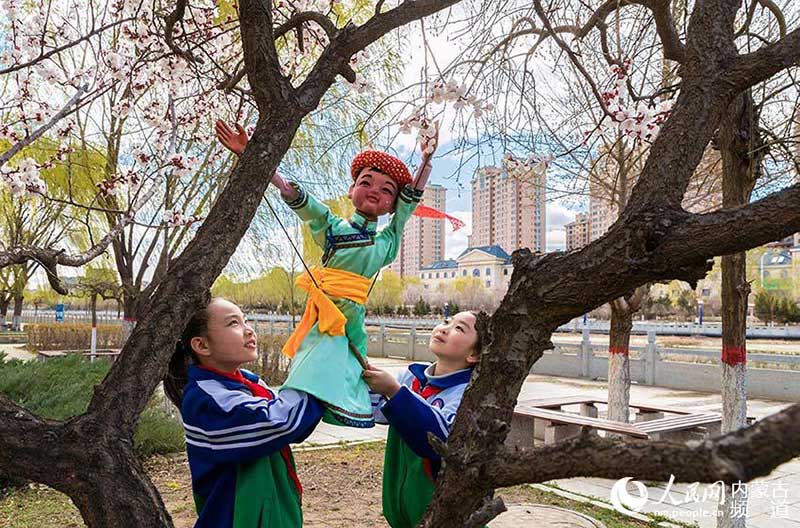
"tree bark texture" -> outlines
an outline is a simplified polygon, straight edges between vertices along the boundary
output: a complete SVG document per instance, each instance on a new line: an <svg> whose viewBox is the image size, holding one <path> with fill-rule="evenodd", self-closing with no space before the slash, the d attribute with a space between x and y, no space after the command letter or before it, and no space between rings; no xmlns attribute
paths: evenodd
<svg viewBox="0 0 800 528"><path fill-rule="evenodd" d="M622 297L611 302L611 317L609 337L608 364L608 419L625 423L629 422L630 385L631 381L630 374L630 360L629 356L630 334L633 324L633 310L627 301Z"/></svg>
<svg viewBox="0 0 800 528"><path fill-rule="evenodd" d="M748 297L750 289L746 273L746 252L738 252L722 257L721 275L722 325L721 389L722 397L722 432L726 433L746 426L747 404L746 377L746 337ZM720 125L717 137L722 159L723 171L723 208L729 208L747 204L760 173L760 165L763 158L763 142L759 128L759 116L750 89L739 95L731 104ZM746 494L733 495L729 489L720 508L722 512L717 524L719 528L744 528L746 524Z"/></svg>

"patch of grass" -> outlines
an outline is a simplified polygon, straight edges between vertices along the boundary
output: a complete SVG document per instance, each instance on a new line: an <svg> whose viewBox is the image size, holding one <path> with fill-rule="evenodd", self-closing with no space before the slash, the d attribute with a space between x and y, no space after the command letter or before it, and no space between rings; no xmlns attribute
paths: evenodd
<svg viewBox="0 0 800 528"><path fill-rule="evenodd" d="M0 499L0 528L41 528L45 526L69 528L81 528L85 526L77 509L66 495L42 486L34 486L17 490Z"/></svg>
<svg viewBox="0 0 800 528"><path fill-rule="evenodd" d="M295 459L305 491L303 503L304 517L309 526L360 528L374 528L387 526L381 514L381 479L385 442L377 441L320 450L296 452ZM13 491L0 500L0 528L84 527L77 510L66 496L42 486L33 486ZM154 455L144 462L144 466L159 491L178 528L190 528L196 520L191 492L190 476L185 454ZM664 520L683 526L688 526L663 517L651 516L651 521L643 522L625 516L611 509L562 497L555 493L528 486L517 486L502 489L497 492L508 504L530 503L551 505L579 512L601 521L609 528L656 528Z"/></svg>
<svg viewBox="0 0 800 528"><path fill-rule="evenodd" d="M57 420L63 420L85 412L93 393L93 388L103 380L111 365L105 361L91 362L77 355L69 355L62 358L55 358L44 361L22 361L18 360L0 361L0 393L39 416ZM185 446L182 426L161 408L160 397L154 397L140 417L135 436L135 448L141 456L179 451Z"/></svg>

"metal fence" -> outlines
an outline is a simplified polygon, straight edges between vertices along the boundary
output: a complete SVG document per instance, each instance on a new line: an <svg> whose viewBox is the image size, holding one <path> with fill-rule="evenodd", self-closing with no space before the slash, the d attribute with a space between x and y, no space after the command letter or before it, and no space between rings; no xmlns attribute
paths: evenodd
<svg viewBox="0 0 800 528"><path fill-rule="evenodd" d="M632 382L636 383L677 389L713 392L721 380L720 350L695 348L671 348L657 345L657 333L651 330L648 334L647 346L630 346L630 370ZM748 354L747 391L750 397L800 402L800 355L752 353ZM608 373L608 344L592 343L590 331L585 328L580 343L555 343L555 349L546 352L534 366L531 373L598 380L606 380ZM435 357L428 349L431 330L392 327L388 325L368 326L368 355L374 357L403 359L410 361L435 361ZM273 333L289 333L290 327L277 322L268 322L260 327L259 331Z"/></svg>
<svg viewBox="0 0 800 528"><path fill-rule="evenodd" d="M657 344L657 331L649 330L646 346L630 346L630 374L633 383L688 390L715 392L721 378L720 349L662 347ZM556 336L554 350L546 351L532 369L531 373L598 380L606 380L608 371L608 345L592 342L589 324L582 330L580 343L561 343ZM748 354L747 392L749 397L791 401L800 401L800 355L753 353ZM394 325L367 319L368 355L372 357L393 358L415 361L434 361L435 357L428 348L432 327ZM288 334L292 329L291 318L287 316L269 316L257 315L249 318L255 321L256 331L261 335Z"/></svg>
<svg viewBox="0 0 800 528"><path fill-rule="evenodd" d="M690 348L670 348L657 346L657 333L650 331L647 346L630 347L630 376L633 383L695 391L716 392L721 380L721 350ZM789 401L800 401L800 355L751 353L747 355L747 393L749 397ZM532 369L532 373L598 380L606 380L608 375L608 346L592 343L588 328L583 331L581 344L556 344L555 349L545 353Z"/></svg>
<svg viewBox="0 0 800 528"><path fill-rule="evenodd" d="M652 332L664 336L689 336L722 337L722 329L720 324L713 323L699 324L676 322L665 322L633 321L632 335L646 335ZM368 325L429 330L442 321L441 317L418 318L414 317L369 317L365 320ZM747 330L747 337L753 339L775 339L800 340L800 326L794 325L773 326L749 324ZM581 332L587 328L594 334L609 334L609 321L589 320L585 323L581 317L559 327L559 332ZM46 322L55 322L55 310L23 310L23 323ZM264 314L255 313L247 315L249 320L261 322L287 323L292 320L292 316L284 314ZM91 314L84 310L66 310L65 317L66 322L91 323ZM98 320L99 324L121 324L122 319L118 318L116 311L98 311ZM294 321L299 321L300 315L296 315Z"/></svg>

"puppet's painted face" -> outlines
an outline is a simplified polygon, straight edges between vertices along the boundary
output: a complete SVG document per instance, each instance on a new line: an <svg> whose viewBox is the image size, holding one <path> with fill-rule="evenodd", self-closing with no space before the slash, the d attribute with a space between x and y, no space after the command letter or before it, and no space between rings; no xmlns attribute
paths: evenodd
<svg viewBox="0 0 800 528"><path fill-rule="evenodd" d="M369 219L374 219L394 211L399 189L398 184L389 176L374 167L365 167L360 172L356 180L351 186L348 194L356 209Z"/></svg>

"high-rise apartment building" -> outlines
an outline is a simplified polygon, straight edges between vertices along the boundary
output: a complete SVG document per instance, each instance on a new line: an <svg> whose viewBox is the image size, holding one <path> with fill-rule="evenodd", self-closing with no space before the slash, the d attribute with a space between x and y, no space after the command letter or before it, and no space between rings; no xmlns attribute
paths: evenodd
<svg viewBox="0 0 800 528"><path fill-rule="evenodd" d="M390 266L390 270L402 276L408 275L417 276L421 268L445 259L445 220L412 216L407 223L404 230L402 243L397 258ZM425 189L421 203L428 206L444 212L446 204L446 188L440 185L428 184Z"/></svg>
<svg viewBox="0 0 800 528"><path fill-rule="evenodd" d="M528 248L534 252L544 252L546 245L545 191L546 173L534 176L532 181L522 180L509 176L506 171L495 167L485 167L478 170L472 181L472 233L469 239L469 247L490 246L498 245L508 253L520 248Z"/></svg>
<svg viewBox="0 0 800 528"><path fill-rule="evenodd" d="M622 161L618 159L620 152L616 148L603 153L591 169L589 176L589 204L588 221L589 237L586 243L596 240L606 233L619 216L619 204L626 204L642 170L642 157L639 151L624 151ZM721 160L719 152L708 147L688 186L682 204L687 211L698 213L706 213L720 208L722 204L722 190Z"/></svg>
<svg viewBox="0 0 800 528"><path fill-rule="evenodd" d="M577 213L575 221L565 225L566 236L565 241L565 249L569 251L583 247L588 244L590 239L591 227L588 213Z"/></svg>

